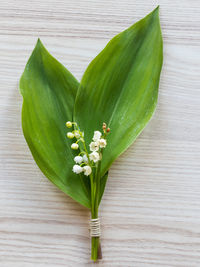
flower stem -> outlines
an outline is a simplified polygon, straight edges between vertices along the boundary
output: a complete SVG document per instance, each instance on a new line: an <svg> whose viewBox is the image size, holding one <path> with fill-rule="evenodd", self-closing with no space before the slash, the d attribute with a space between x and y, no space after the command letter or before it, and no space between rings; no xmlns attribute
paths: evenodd
<svg viewBox="0 0 200 267"><path fill-rule="evenodd" d="M100 185L100 162L99 162L96 167L96 172L94 178L95 179L91 179L91 201L92 205L91 212L91 218L94 219L98 218L98 209L99 203ZM101 251L100 241L100 237L92 237L91 240L91 258L94 262L95 261L98 259L102 258Z"/></svg>
<svg viewBox="0 0 200 267"><path fill-rule="evenodd" d="M92 237L91 240L91 259L94 261L98 260L96 259L101 259L102 257L101 250L100 241L100 237ZM98 218L98 212L97 210L96 216L92 216L93 219Z"/></svg>

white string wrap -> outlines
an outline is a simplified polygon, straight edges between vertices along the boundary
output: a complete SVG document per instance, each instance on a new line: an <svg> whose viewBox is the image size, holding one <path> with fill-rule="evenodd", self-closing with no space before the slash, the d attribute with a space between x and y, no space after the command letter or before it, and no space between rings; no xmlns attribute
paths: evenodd
<svg viewBox="0 0 200 267"><path fill-rule="evenodd" d="M91 219L90 222L90 236L93 237L100 237L101 233L100 226L100 219L98 218L94 219Z"/></svg>

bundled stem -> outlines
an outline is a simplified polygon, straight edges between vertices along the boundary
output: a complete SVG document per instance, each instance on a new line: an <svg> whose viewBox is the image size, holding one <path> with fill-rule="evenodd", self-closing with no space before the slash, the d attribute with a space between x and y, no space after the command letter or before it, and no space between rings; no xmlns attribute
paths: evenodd
<svg viewBox="0 0 200 267"><path fill-rule="evenodd" d="M97 219L98 217L99 196L100 194L100 170L101 164L100 162L96 164L96 172L93 180L93 175L90 180L91 182L91 205L92 203L91 212L91 218L93 219ZM94 262L95 261L98 259L102 258L101 252L100 241L100 237L91 237L91 258Z"/></svg>

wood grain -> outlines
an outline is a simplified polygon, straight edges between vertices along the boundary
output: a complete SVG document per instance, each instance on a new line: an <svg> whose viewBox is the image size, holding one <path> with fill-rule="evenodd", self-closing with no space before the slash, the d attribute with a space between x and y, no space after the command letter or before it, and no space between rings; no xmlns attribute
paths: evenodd
<svg viewBox="0 0 200 267"><path fill-rule="evenodd" d="M0 267L23 267L94 266L90 261L90 243L88 231L89 212L57 189L43 176L34 162L22 134L20 118L22 99L18 91L18 82L28 58L39 36L50 52L68 68L79 80L90 61L103 48L110 38L150 12L156 5L160 3L160 15L164 41L164 64L161 79L158 107L154 117L135 143L128 151L113 164L105 193L100 210L102 221L102 242L103 260L96 266L129 266L134 267L163 266L200 267L200 93L200 2L196 0L173 0L150 1L84 0L45 0L41 1L19 0L1 0L0 5L0 162Z"/></svg>

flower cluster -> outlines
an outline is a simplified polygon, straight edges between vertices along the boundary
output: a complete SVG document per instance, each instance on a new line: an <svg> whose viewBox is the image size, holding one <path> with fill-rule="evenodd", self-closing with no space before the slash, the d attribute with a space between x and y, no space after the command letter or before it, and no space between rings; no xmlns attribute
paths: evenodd
<svg viewBox="0 0 200 267"><path fill-rule="evenodd" d="M94 131L94 135L92 139L92 141L89 145L90 151L92 153L88 153L85 142L84 137L84 132L81 132L77 124L78 123L68 121L66 124L67 128L72 128L72 126L74 126L74 130L72 132L68 132L66 136L70 139L76 139L76 142L72 143L71 148L74 150L80 150L80 152L74 159L75 163L76 163L73 167L73 172L77 174L84 173L84 175L89 176L92 172L92 168L95 167L102 158L102 150L106 147L107 143L106 138L107 134L111 131L109 127L108 129L105 123L103 123L103 134L99 131Z"/></svg>

